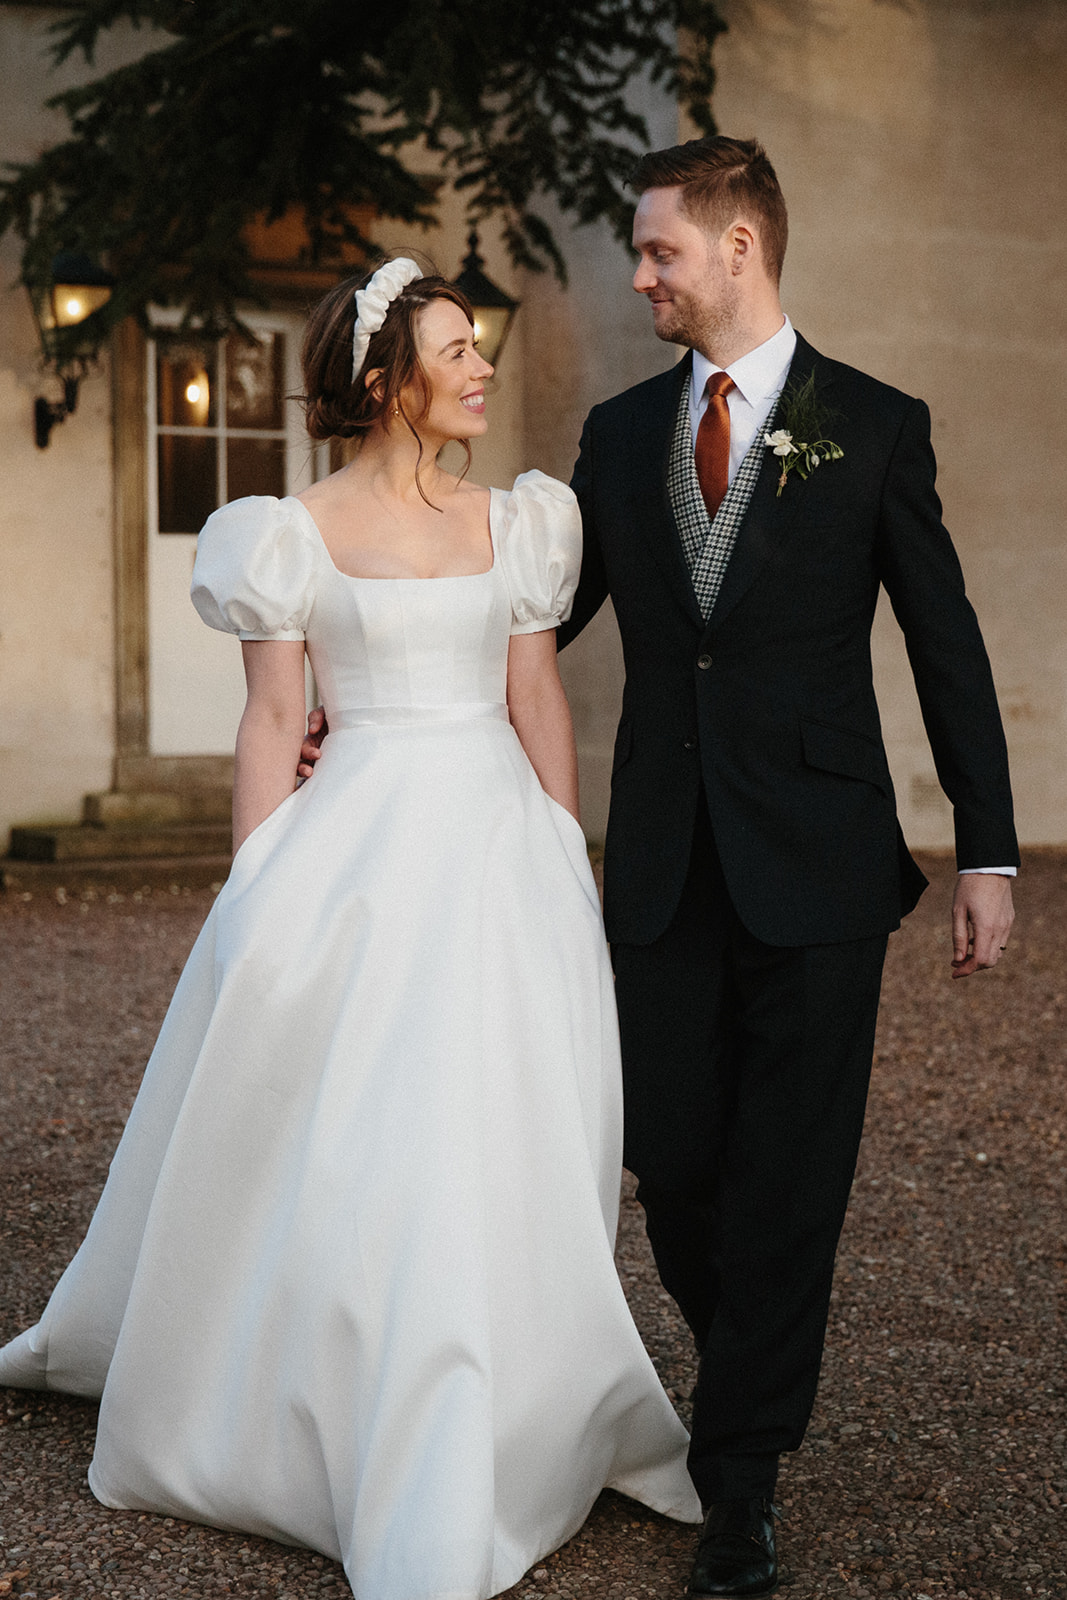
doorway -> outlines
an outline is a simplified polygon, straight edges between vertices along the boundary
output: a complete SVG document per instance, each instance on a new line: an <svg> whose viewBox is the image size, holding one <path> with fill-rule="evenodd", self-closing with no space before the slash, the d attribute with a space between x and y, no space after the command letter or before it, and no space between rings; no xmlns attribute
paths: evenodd
<svg viewBox="0 0 1067 1600"><path fill-rule="evenodd" d="M147 460L146 578L148 667L148 754L153 758L231 755L244 700L244 681L237 639L206 628L190 603L189 588L199 528L215 508L245 495L283 496L296 493L330 470L328 447L309 442L297 397L302 389L298 358L304 318L290 311L251 312L244 317L255 341L235 335L210 343L178 331L179 311L160 310L153 317L154 336L146 344Z"/></svg>

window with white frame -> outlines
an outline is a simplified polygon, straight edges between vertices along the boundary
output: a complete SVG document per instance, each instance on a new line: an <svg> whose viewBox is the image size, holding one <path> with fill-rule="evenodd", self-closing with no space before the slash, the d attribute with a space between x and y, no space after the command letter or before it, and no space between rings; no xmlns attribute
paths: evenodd
<svg viewBox="0 0 1067 1600"><path fill-rule="evenodd" d="M158 516L157 531L161 534L194 534L217 506L248 494L284 496L287 492L286 337L284 330L260 329L254 343L235 334L218 343L201 343L184 336L160 334L156 338L155 383L156 476Z"/></svg>

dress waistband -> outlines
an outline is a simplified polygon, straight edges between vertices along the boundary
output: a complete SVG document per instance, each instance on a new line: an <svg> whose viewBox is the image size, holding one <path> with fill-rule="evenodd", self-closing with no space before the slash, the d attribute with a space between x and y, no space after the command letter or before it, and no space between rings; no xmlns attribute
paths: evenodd
<svg viewBox="0 0 1067 1600"><path fill-rule="evenodd" d="M419 706L415 705L351 708L329 714L328 722L330 730L349 729L367 725L400 725L439 724L480 720L509 721L507 704L500 702L455 702L445 705Z"/></svg>

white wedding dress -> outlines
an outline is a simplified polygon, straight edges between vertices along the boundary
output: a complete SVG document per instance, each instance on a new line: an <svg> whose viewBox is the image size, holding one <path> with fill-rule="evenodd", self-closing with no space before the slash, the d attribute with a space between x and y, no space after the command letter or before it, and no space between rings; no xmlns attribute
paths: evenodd
<svg viewBox="0 0 1067 1600"><path fill-rule="evenodd" d="M597 900L579 824L543 792L506 716L508 635L552 627L568 609L580 560L580 525L571 491L536 472L491 495L492 568L480 575L435 579L352 579L334 566L308 512L297 499L247 498L217 511L201 534L193 597L206 622L248 638L304 639L331 727L314 778L282 803L245 842L185 967L87 1237L38 1323L0 1352L0 1383L103 1397L90 1483L99 1500L307 1545L343 1563L358 1600L481 1600L506 1588L578 1529L605 1484L687 1522L701 1515L684 1463L687 1440L641 1344L612 1265L621 1151L620 1088L612 985Z"/></svg>

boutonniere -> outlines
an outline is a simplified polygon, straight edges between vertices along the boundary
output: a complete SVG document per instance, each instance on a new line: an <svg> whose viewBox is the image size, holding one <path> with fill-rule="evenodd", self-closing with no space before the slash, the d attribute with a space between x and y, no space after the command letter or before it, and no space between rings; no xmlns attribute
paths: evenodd
<svg viewBox="0 0 1067 1600"><path fill-rule="evenodd" d="M764 435L765 444L780 459L781 467L776 496L781 496L790 472L795 471L805 481L820 462L838 460L845 454L840 446L825 435L841 414L822 404L817 396L814 369L804 382L791 380L782 392L775 419L783 425Z"/></svg>

